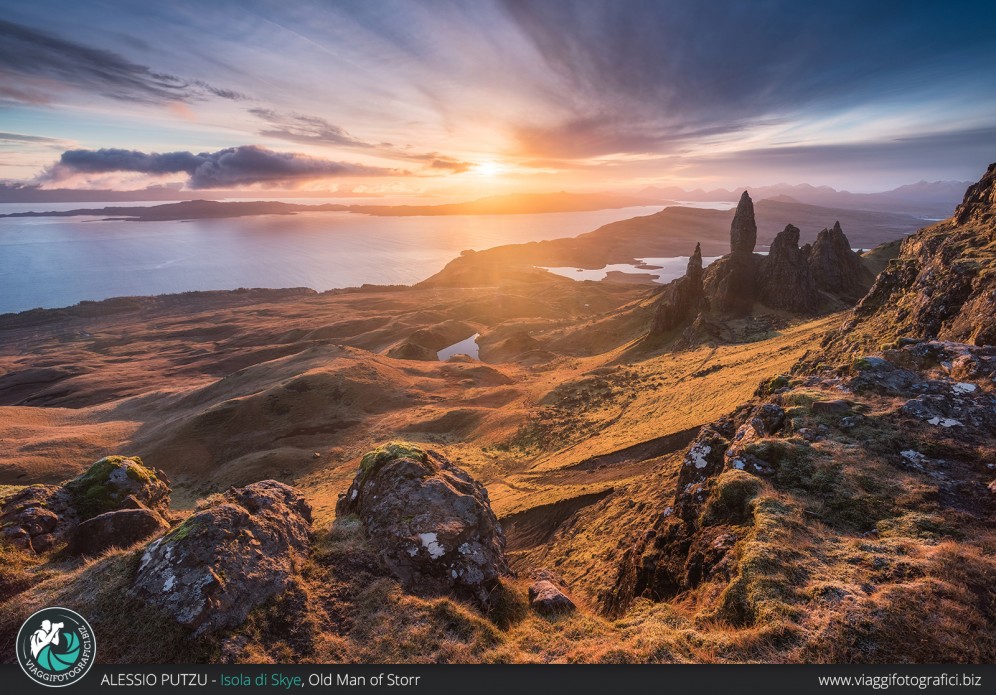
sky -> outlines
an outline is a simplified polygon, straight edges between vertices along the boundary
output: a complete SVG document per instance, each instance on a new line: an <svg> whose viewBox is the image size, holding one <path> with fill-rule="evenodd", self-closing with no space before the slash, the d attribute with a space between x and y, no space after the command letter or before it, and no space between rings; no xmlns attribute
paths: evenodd
<svg viewBox="0 0 996 695"><path fill-rule="evenodd" d="M652 184L710 188L804 182L855 191L884 190L920 180L975 180L996 157L996 2L847 2L575 0L390 0L191 2L0 0L0 181L41 187L138 189L157 184L196 190L252 188L357 195L461 196L530 191L636 191Z"/></svg>

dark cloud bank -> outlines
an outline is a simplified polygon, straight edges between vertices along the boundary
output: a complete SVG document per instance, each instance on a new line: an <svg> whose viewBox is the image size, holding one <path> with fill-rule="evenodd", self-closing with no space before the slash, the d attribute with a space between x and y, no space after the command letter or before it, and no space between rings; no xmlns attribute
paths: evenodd
<svg viewBox="0 0 996 695"><path fill-rule="evenodd" d="M244 100L249 98L238 92L217 87L200 80L186 80L177 76L153 71L148 67L134 63L112 51L92 48L27 26L0 20L0 97L19 102L45 102L49 97L33 86L17 85L18 78L42 78L118 100L151 103L197 100L211 96L234 100Z"/></svg>
<svg viewBox="0 0 996 695"><path fill-rule="evenodd" d="M996 4L990 0L937 3L844 0L821 4L783 0L674 2L647 0L566 2L562 0L500 0L507 17L530 42L558 81L560 101L574 113L552 123L544 120L521 126L516 134L524 150L536 156L577 157L616 153L670 152L762 123L792 122L854 106L912 99L929 85L980 97L992 97L996 88L992 73L996 44ZM964 102L951 100L953 110Z"/></svg>

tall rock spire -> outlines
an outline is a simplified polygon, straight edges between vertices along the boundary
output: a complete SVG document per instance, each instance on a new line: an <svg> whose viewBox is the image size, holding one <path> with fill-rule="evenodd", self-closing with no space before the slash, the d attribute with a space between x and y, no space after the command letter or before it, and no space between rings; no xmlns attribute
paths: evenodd
<svg viewBox="0 0 996 695"><path fill-rule="evenodd" d="M757 230L753 203L746 189L740 198L731 227L731 254L736 255L749 254L753 253L756 244Z"/></svg>
<svg viewBox="0 0 996 695"><path fill-rule="evenodd" d="M701 248L701 244L697 243L695 249L688 262L686 269L686 276L690 278L693 283L699 287L702 285L703 267Z"/></svg>

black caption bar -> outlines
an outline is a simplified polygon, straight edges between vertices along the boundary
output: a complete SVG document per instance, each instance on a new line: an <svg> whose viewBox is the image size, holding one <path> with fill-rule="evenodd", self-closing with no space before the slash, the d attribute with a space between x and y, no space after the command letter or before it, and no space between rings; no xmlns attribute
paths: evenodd
<svg viewBox="0 0 996 695"><path fill-rule="evenodd" d="M346 695L380 692L414 695L423 693L472 695L585 694L690 693L694 695L752 693L797 695L801 693L952 692L967 694L992 692L996 681L996 665L939 665L935 666L881 665L503 665L376 666L364 665L206 665L94 666L85 679L57 692L29 680L15 664L0 664L2 691L12 693L64 692L74 695L129 693L195 693L199 695L239 695L334 692Z"/></svg>

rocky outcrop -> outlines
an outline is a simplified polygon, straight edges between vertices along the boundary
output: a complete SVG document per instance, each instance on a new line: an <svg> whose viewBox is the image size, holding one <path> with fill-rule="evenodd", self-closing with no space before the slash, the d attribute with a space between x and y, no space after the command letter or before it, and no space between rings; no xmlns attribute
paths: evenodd
<svg viewBox="0 0 996 695"><path fill-rule="evenodd" d="M808 253L808 267L814 279L817 288L835 295L852 304L856 302L866 294L874 279L873 275L863 264L859 255L850 248L850 243L837 221L832 228L822 230Z"/></svg>
<svg viewBox="0 0 996 695"><path fill-rule="evenodd" d="M898 338L937 339L980 345L996 345L996 189L996 164L992 164L981 180L969 188L952 218L920 230L902 242L899 255L879 275L871 289L854 310L852 318L835 334L828 337L820 357L823 361L836 361L876 349L882 344Z"/></svg>
<svg viewBox="0 0 996 695"><path fill-rule="evenodd" d="M989 165L987 171L979 181L968 188L961 204L956 208L953 218L953 223L957 225L976 225L992 227L996 225L996 162Z"/></svg>
<svg viewBox="0 0 996 695"><path fill-rule="evenodd" d="M377 550L383 562L408 591L424 596L453 595L471 600L483 609L489 607L492 593L497 587L501 576L510 573L504 553L505 537L492 510L486 489L468 474L439 454L409 444L389 443L365 455L353 482L337 504L336 516L357 515L363 524L367 537Z"/></svg>
<svg viewBox="0 0 996 695"><path fill-rule="evenodd" d="M665 286L658 301L650 331L651 335L664 335L677 328L690 319L698 315L703 299L703 270L701 248L697 243L694 253L689 259L685 275L671 282Z"/></svg>
<svg viewBox="0 0 996 695"><path fill-rule="evenodd" d="M163 524L168 516L170 488L163 472L146 467L138 457L109 456L99 460L78 477L62 485L35 485L27 487L4 501L0 514L0 537L18 547L44 552L65 541L72 540L79 524L100 515L123 509L143 508L160 518ZM149 536L137 537L123 532L119 540L111 544L121 546ZM97 533L98 525L93 525L87 532Z"/></svg>
<svg viewBox="0 0 996 695"><path fill-rule="evenodd" d="M803 314L812 314L819 308L821 297L817 288L817 284L805 254L799 247L800 230L793 225L789 225L776 236L770 247L769 255L760 262L757 284L758 299L767 306Z"/></svg>
<svg viewBox="0 0 996 695"><path fill-rule="evenodd" d="M37 553L46 551L65 539L78 522L78 516L70 497L63 487L51 485L33 485L25 488L5 500L0 515L0 538L17 547L32 550Z"/></svg>
<svg viewBox="0 0 996 695"><path fill-rule="evenodd" d="M900 520L938 515L937 505L986 520L995 508L989 489L996 452L992 433L996 431L996 347L981 347L946 341L905 339L875 354L864 355L841 369L776 377L758 388L759 400L743 405L731 415L704 426L684 456L671 499L661 505L653 528L642 535L623 556L615 588L601 596L606 610L614 615L627 608L637 595L661 601L695 590L705 582L715 582L708 595L722 595L716 614L736 624L749 624L758 611L755 599L744 600L743 586L765 581L768 568L754 567L738 541L753 538L759 499L767 487L773 491L764 504L769 523L784 512L779 495L798 494L820 500L821 512L809 512L816 520L845 532L875 535ZM878 471L892 467L918 475L917 497L898 503L867 505L853 497ZM842 454L855 464L845 471L838 459ZM893 484L888 474L875 485ZM779 546L779 552L790 554L793 550Z"/></svg>
<svg viewBox="0 0 996 695"><path fill-rule="evenodd" d="M72 498L82 521L106 512L119 509L128 498L133 498L146 507L154 511L166 513L168 509L170 492L168 481L162 471L152 469L145 466L139 457L110 456L97 461L85 472L65 485L66 490Z"/></svg>
<svg viewBox="0 0 996 695"><path fill-rule="evenodd" d="M83 522L78 526L67 548L69 554L94 557L111 548L124 548L169 530L170 526L158 513L146 508L135 508L106 512Z"/></svg>
<svg viewBox="0 0 996 695"><path fill-rule="evenodd" d="M742 194L737 207L731 227L731 256L741 256L753 254L756 245L757 229L754 212L753 202L746 189Z"/></svg>
<svg viewBox="0 0 996 695"><path fill-rule="evenodd" d="M754 214L753 202L745 190L738 204L731 227L731 253L710 265L704 279L704 291L712 309L721 313L735 315L745 315L751 311L756 293L756 279L758 268L758 260L753 253L756 242L757 229Z"/></svg>
<svg viewBox="0 0 996 695"><path fill-rule="evenodd" d="M133 594L170 615L181 624L193 629L196 636L241 624L252 609L288 588L303 558L310 550L311 507L295 489L277 481L265 480L209 498L205 505L165 536L151 543L144 552L131 589Z"/></svg>

